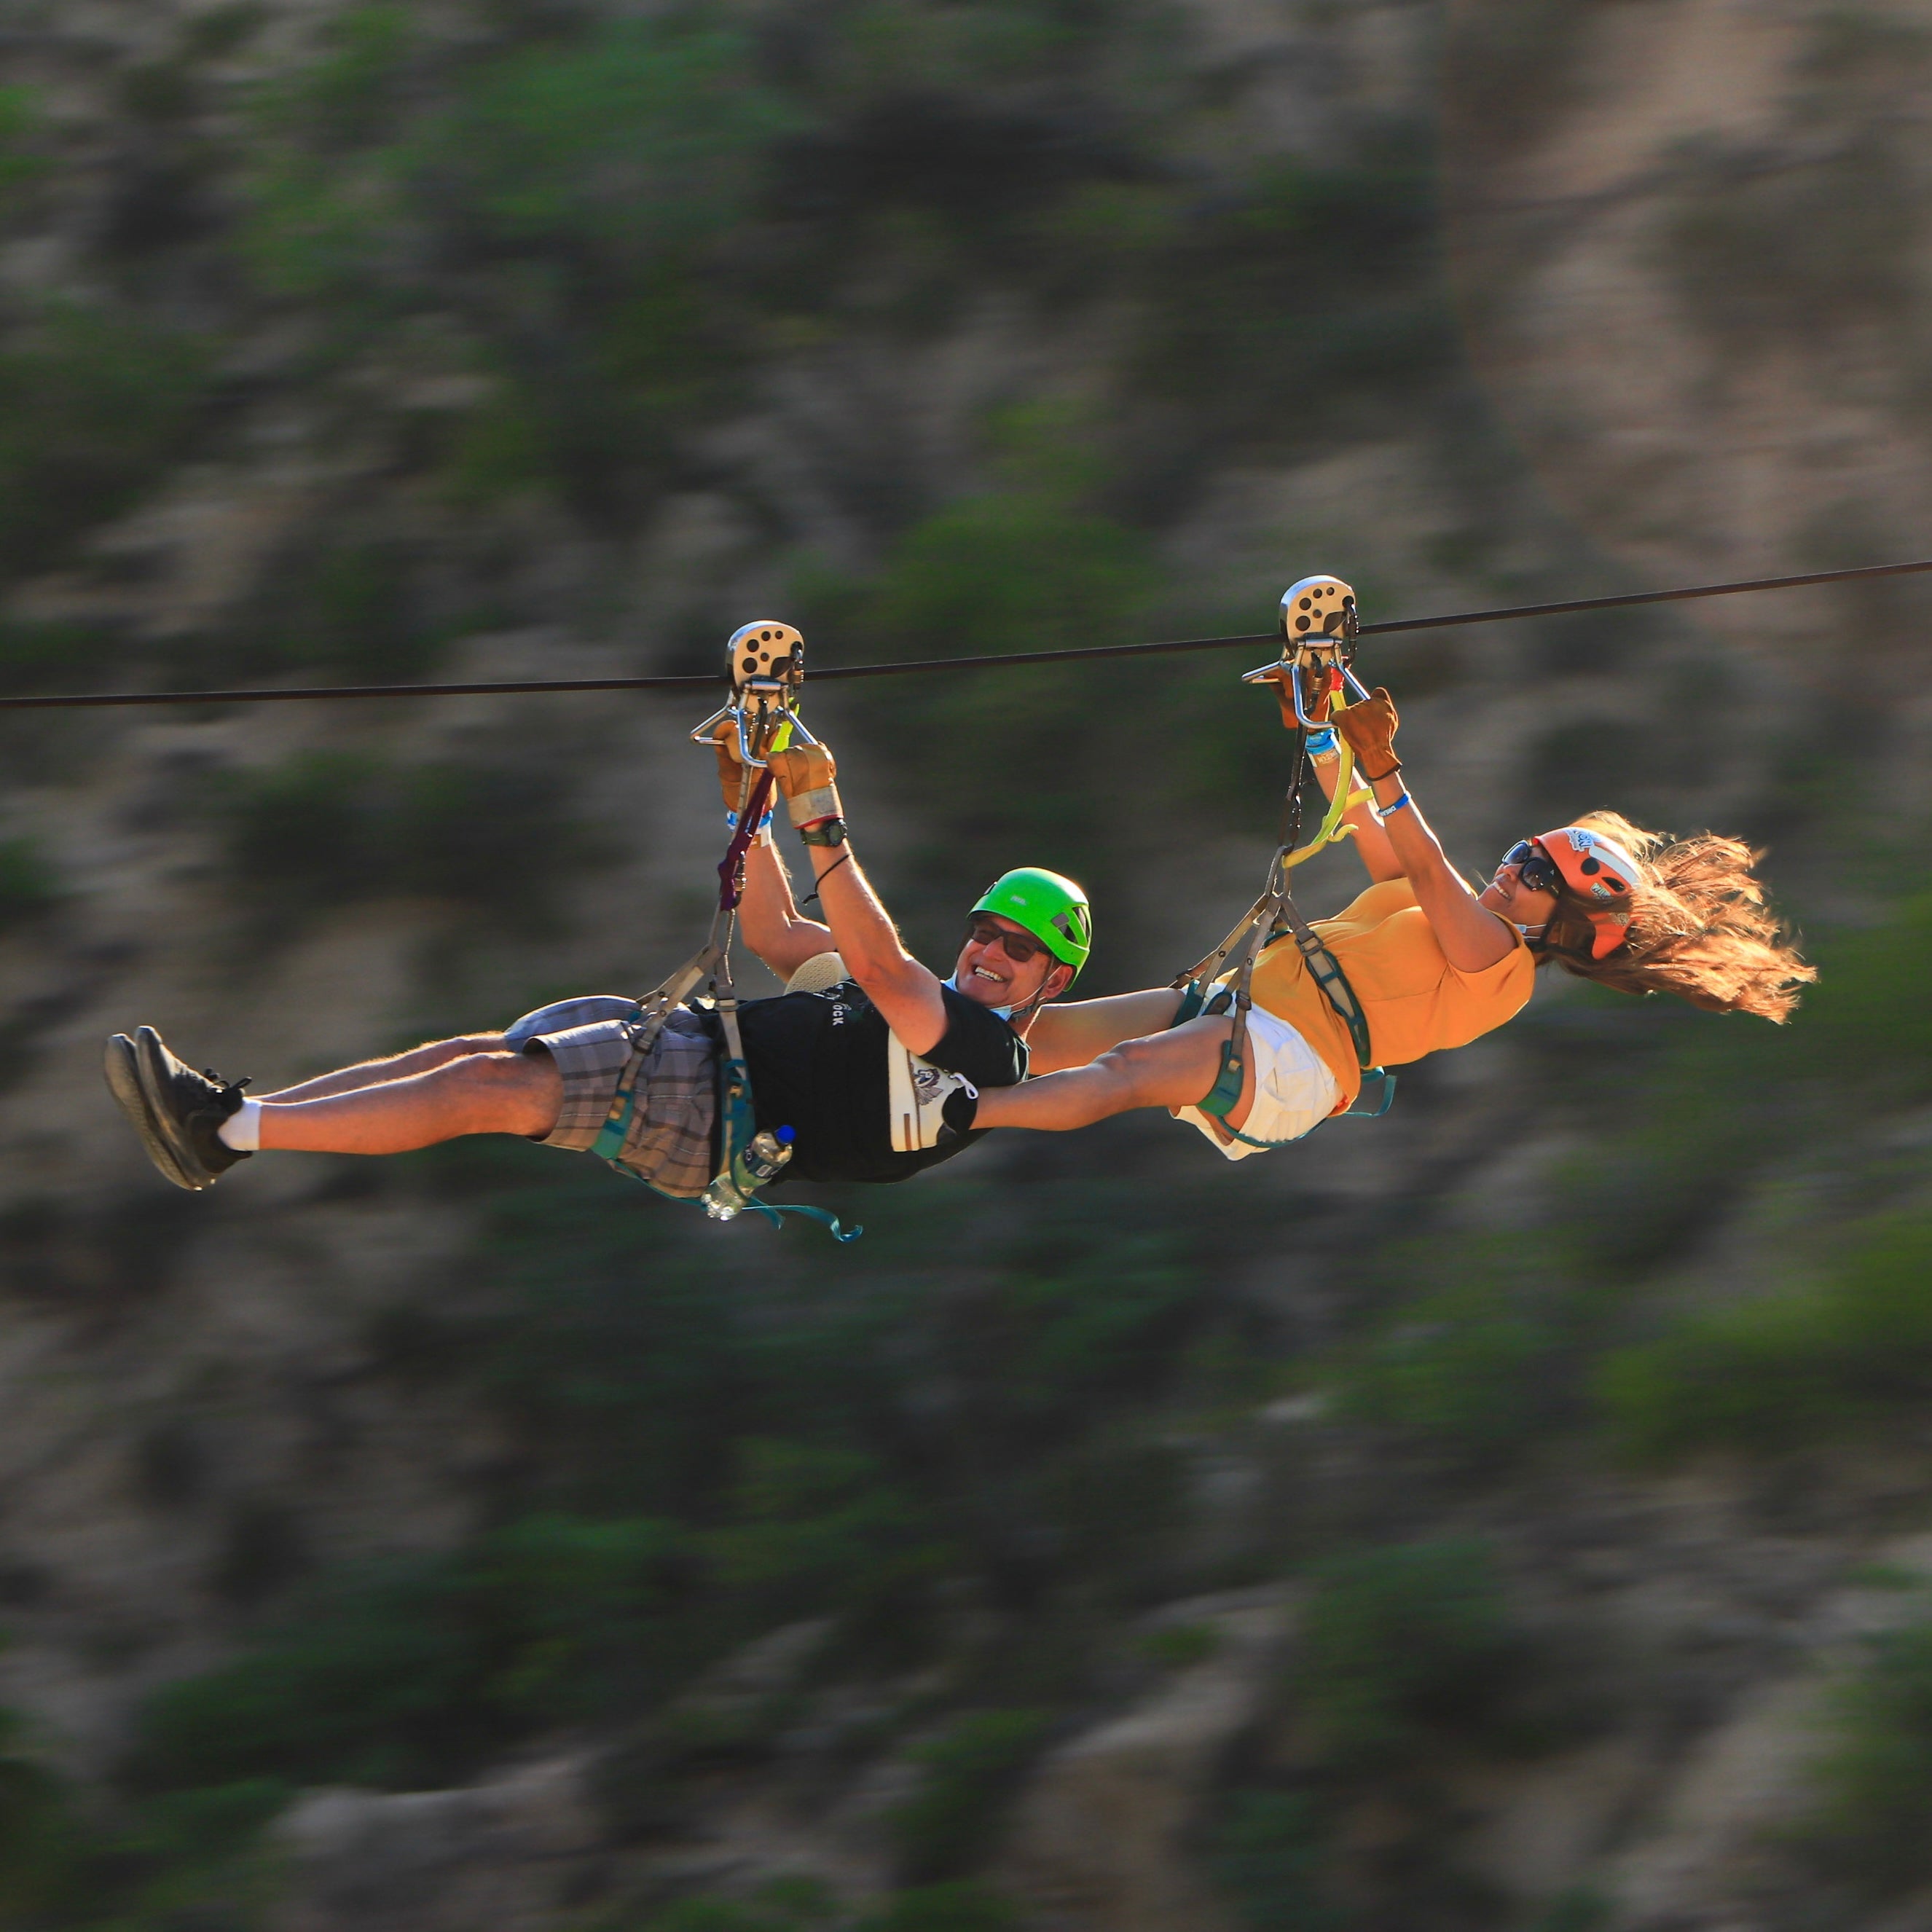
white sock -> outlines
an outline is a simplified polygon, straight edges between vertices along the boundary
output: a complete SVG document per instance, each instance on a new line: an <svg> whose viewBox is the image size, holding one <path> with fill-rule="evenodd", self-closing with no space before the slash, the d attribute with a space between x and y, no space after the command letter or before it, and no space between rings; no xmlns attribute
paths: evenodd
<svg viewBox="0 0 1932 1932"><path fill-rule="evenodd" d="M260 1120L263 1103L260 1101L244 1097L239 1109L218 1129L218 1138L230 1148L238 1151L250 1152L259 1150L260 1144Z"/></svg>

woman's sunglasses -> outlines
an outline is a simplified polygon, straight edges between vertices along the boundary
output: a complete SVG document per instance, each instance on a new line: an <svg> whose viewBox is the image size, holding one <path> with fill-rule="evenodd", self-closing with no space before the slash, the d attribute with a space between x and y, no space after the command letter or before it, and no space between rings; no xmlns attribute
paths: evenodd
<svg viewBox="0 0 1932 1932"><path fill-rule="evenodd" d="M988 919L976 918L968 921L966 941L988 947L997 943L1001 945L1010 960L1022 966L1048 950L1042 942L1025 932L1010 930Z"/></svg>
<svg viewBox="0 0 1932 1932"><path fill-rule="evenodd" d="M1517 842L1503 856L1502 865L1518 866L1520 884L1529 891L1554 894L1558 892L1564 880L1555 862L1534 841L1526 839Z"/></svg>

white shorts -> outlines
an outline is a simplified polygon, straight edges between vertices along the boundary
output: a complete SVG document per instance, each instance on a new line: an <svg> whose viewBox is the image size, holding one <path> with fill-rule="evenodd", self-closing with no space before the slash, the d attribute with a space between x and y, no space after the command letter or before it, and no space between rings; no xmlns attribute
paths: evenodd
<svg viewBox="0 0 1932 1932"><path fill-rule="evenodd" d="M1253 1102L1240 1132L1256 1140L1280 1142L1300 1138L1331 1114L1342 1096L1331 1070L1301 1035L1287 1023L1256 1006L1249 1014L1248 1042L1256 1075ZM1266 1150L1222 1138L1220 1123L1191 1106L1174 1110L1174 1117L1198 1128L1228 1160L1237 1160Z"/></svg>

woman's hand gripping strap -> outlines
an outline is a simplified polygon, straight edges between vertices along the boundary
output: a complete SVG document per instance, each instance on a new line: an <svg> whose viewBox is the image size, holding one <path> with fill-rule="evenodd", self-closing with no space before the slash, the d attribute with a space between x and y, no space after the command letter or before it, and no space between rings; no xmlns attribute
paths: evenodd
<svg viewBox="0 0 1932 1932"><path fill-rule="evenodd" d="M1380 782L1402 770L1402 761L1394 754L1393 741L1399 725L1399 716L1387 688L1377 686L1366 700L1336 712L1335 728L1354 752L1365 776L1372 784Z"/></svg>

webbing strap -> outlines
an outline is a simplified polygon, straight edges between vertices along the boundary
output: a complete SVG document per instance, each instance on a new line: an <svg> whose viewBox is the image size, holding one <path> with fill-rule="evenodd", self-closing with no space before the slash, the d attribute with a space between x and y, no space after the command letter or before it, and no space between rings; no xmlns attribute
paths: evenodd
<svg viewBox="0 0 1932 1932"><path fill-rule="evenodd" d="M713 983L724 956L716 940L715 936L695 955L639 1000L626 1023L631 1048L614 1091L611 1106L590 1151L599 1157L614 1162L623 1148L635 1112L637 1082L651 1050L670 1016L702 982Z"/></svg>
<svg viewBox="0 0 1932 1932"><path fill-rule="evenodd" d="M1247 915L1216 948L1174 982L1178 991L1196 987L1222 975L1230 960L1238 960L1233 984L1234 1024L1222 1048L1220 1070L1209 1094L1197 1105L1199 1112L1222 1120L1240 1099L1244 1082L1252 970L1262 950L1284 930L1292 935L1312 976L1348 1031L1364 1075L1376 1076L1382 1084L1382 1104L1370 1118L1381 1118L1392 1100L1394 1078L1375 1064L1366 1016L1341 966L1298 910L1288 890L1288 869L1292 854L1283 847L1271 862L1268 886ZM1286 1143L1250 1142L1256 1146L1272 1146Z"/></svg>
<svg viewBox="0 0 1932 1932"><path fill-rule="evenodd" d="M776 1224L782 1226L782 1217L788 1215L800 1215L822 1224L836 1241L847 1245L860 1238L864 1232L862 1226L856 1226L849 1231L844 1229L840 1219L829 1210L805 1204L772 1204L752 1198L746 1201L747 1208L771 1220Z"/></svg>

